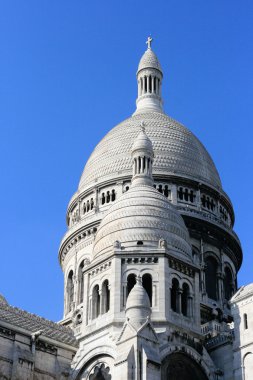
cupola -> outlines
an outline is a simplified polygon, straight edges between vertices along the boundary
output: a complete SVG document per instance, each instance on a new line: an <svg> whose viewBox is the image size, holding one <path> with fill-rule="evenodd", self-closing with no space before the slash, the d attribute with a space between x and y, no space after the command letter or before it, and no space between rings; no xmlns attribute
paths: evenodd
<svg viewBox="0 0 253 380"><path fill-rule="evenodd" d="M147 49L141 59L139 63L137 74L138 92L138 97L136 101L137 109L135 113L146 111L150 111L163 112L161 93L161 87L163 75L162 71L161 66L157 57L151 48L152 38L148 36L147 45Z"/></svg>
<svg viewBox="0 0 253 380"><path fill-rule="evenodd" d="M145 131L145 125L142 121L141 125L141 129L132 147L131 151L133 163L133 170L132 185L148 185L153 186L152 169L153 160L154 156L153 149L151 140L148 137Z"/></svg>

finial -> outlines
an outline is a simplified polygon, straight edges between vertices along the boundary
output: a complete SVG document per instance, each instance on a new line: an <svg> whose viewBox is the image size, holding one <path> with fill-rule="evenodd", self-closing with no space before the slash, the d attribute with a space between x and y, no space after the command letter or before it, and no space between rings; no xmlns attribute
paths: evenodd
<svg viewBox="0 0 253 380"><path fill-rule="evenodd" d="M137 285L141 285L142 287L142 279L139 273L136 277L136 283Z"/></svg>
<svg viewBox="0 0 253 380"><path fill-rule="evenodd" d="M148 49L151 49L151 44L153 40L151 36L149 36L146 42L147 46L148 44Z"/></svg>

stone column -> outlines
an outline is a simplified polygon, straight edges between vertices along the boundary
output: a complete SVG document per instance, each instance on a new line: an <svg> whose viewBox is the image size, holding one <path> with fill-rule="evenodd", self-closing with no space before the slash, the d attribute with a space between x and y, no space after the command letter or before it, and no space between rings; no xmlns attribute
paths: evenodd
<svg viewBox="0 0 253 380"><path fill-rule="evenodd" d="M217 278L218 282L217 286L218 296L218 300L222 301L223 299L223 274L220 269L219 271L218 269L217 274Z"/></svg>
<svg viewBox="0 0 253 380"><path fill-rule="evenodd" d="M200 211L201 207L201 193L199 188L196 193L196 201L197 207Z"/></svg>
<svg viewBox="0 0 253 380"><path fill-rule="evenodd" d="M190 293L188 296L187 301L187 305L188 315L191 319L193 316L193 293Z"/></svg>
<svg viewBox="0 0 253 380"><path fill-rule="evenodd" d="M177 186L174 184L172 184L171 191L171 199L173 204L177 204Z"/></svg>
<svg viewBox="0 0 253 380"><path fill-rule="evenodd" d="M183 291L180 287L177 292L177 311L180 315L182 312L182 295Z"/></svg>
<svg viewBox="0 0 253 380"><path fill-rule="evenodd" d="M150 77L153 79L151 79L152 81L151 84L152 82L152 87L151 92L154 93L154 78L155 80L154 76Z"/></svg>
<svg viewBox="0 0 253 380"><path fill-rule="evenodd" d="M100 315L102 315L104 311L103 308L103 300L104 302L103 298L102 289L99 288L98 295L99 293L99 298L100 302L99 307L99 312L97 316Z"/></svg>
<svg viewBox="0 0 253 380"><path fill-rule="evenodd" d="M142 156L141 158L141 162L140 173L143 173L143 162L144 158Z"/></svg>

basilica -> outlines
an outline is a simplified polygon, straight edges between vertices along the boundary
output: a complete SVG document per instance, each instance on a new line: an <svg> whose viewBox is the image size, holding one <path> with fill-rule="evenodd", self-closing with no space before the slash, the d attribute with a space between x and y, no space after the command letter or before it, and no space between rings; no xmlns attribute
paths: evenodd
<svg viewBox="0 0 253 380"><path fill-rule="evenodd" d="M131 116L114 127L97 145L85 166L76 192L70 200L67 210L67 230L60 244L59 260L64 276L64 318L56 323L11 306L4 297L0 295L0 380L228 380L253 380L253 284L237 288L237 277L242 261L242 251L239 239L233 229L235 216L230 198L223 189L219 174L212 159L198 138L187 128L164 113L162 95L163 73L161 65L152 48L152 40L149 36L146 50L140 60L137 71L137 92L136 109Z"/></svg>

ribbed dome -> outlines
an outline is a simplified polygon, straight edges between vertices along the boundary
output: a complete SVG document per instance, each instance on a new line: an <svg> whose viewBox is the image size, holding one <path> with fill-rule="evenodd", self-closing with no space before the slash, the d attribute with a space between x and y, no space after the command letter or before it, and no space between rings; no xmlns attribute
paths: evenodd
<svg viewBox="0 0 253 380"><path fill-rule="evenodd" d="M143 55L139 63L138 70L138 72L143 69L148 68L153 68L157 69L162 72L162 70L158 59L154 52L150 49L147 49Z"/></svg>
<svg viewBox="0 0 253 380"><path fill-rule="evenodd" d="M158 248L158 243L160 239L165 240L170 251L187 260L191 260L191 246L188 231L184 223L183 219L173 205L161 194L151 186L143 185L132 186L126 193L125 193L112 205L103 219L97 233L94 243L94 257L112 253L114 242L119 241L126 251L137 247L138 241L143 243L143 247Z"/></svg>
<svg viewBox="0 0 253 380"><path fill-rule="evenodd" d="M185 127L163 113L155 112L146 112L144 113L139 113L125 120L110 131L95 148L86 165L79 184L79 188L89 187L93 183L99 184L104 180L116 179L125 175L131 176L132 170L132 164L130 152L134 142L139 132L139 128L142 121L144 121L146 133L152 142L155 157L153 167L153 176L160 175L175 175L186 178L209 184L217 188L221 188L221 184L219 175L209 154L199 140Z"/></svg>

